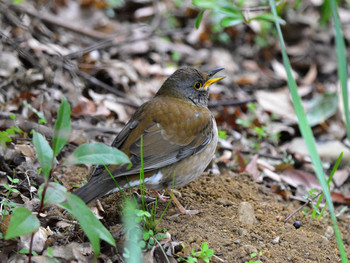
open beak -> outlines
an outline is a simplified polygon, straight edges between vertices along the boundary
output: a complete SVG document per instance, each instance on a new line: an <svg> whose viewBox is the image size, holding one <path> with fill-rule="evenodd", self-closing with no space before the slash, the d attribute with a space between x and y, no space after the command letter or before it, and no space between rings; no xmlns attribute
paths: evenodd
<svg viewBox="0 0 350 263"><path fill-rule="evenodd" d="M220 78L215 78L207 80L204 85L203 88L203 90L207 90L209 87L210 86L215 83L219 81L225 77L218 77ZM218 68L208 72L207 75L210 77L214 76L216 73L224 69L225 68Z"/></svg>

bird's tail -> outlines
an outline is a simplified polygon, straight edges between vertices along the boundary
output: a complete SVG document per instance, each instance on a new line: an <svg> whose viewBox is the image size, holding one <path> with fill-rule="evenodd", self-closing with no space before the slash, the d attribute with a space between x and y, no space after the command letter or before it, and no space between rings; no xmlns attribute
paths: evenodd
<svg viewBox="0 0 350 263"><path fill-rule="evenodd" d="M101 178L96 177L92 177L89 182L82 187L72 193L74 194L80 198L87 204L107 194L117 187L111 178L103 180L101 180Z"/></svg>

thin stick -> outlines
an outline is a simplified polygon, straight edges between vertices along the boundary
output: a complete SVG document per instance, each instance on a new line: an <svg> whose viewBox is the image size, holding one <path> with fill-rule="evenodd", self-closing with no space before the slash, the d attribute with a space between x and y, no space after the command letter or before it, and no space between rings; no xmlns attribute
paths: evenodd
<svg viewBox="0 0 350 263"><path fill-rule="evenodd" d="M303 208L310 203L312 202L309 201L306 202L306 203L299 207L299 208L289 215L287 217L284 221L284 223L285 223L298 212ZM322 194L322 190L321 192L316 195L316 196L312 198L312 201L313 201L317 198Z"/></svg>

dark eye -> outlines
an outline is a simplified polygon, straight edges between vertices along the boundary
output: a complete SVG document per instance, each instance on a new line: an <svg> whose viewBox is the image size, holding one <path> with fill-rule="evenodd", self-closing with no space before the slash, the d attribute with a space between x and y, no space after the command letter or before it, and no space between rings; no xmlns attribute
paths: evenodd
<svg viewBox="0 0 350 263"><path fill-rule="evenodd" d="M194 84L194 88L198 90L199 89L202 87L202 83L201 82L197 82Z"/></svg>

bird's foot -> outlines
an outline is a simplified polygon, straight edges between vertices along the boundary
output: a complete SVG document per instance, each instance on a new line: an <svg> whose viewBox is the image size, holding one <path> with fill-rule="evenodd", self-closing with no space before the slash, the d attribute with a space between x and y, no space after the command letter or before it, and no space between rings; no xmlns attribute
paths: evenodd
<svg viewBox="0 0 350 263"><path fill-rule="evenodd" d="M181 214L186 215L193 215L198 214L202 212L202 210L189 210L185 209L182 205L182 208L179 207L179 210Z"/></svg>
<svg viewBox="0 0 350 263"><path fill-rule="evenodd" d="M202 212L202 210L189 210L185 209L181 203L179 202L174 193L166 189L166 190L171 197L172 199L175 203L179 210L181 214L186 215L193 215L198 214ZM176 216L179 215L178 213Z"/></svg>
<svg viewBox="0 0 350 263"><path fill-rule="evenodd" d="M169 201L170 197L164 195L164 194L165 193L161 194L156 190L153 190L155 194L157 199L161 202L165 203L165 202Z"/></svg>
<svg viewBox="0 0 350 263"><path fill-rule="evenodd" d="M151 204L151 203L155 202L156 199L152 197L148 196L144 196L142 197L139 193L135 192L134 191L134 195L138 203L142 203L142 198L144 198L144 199L147 204Z"/></svg>

